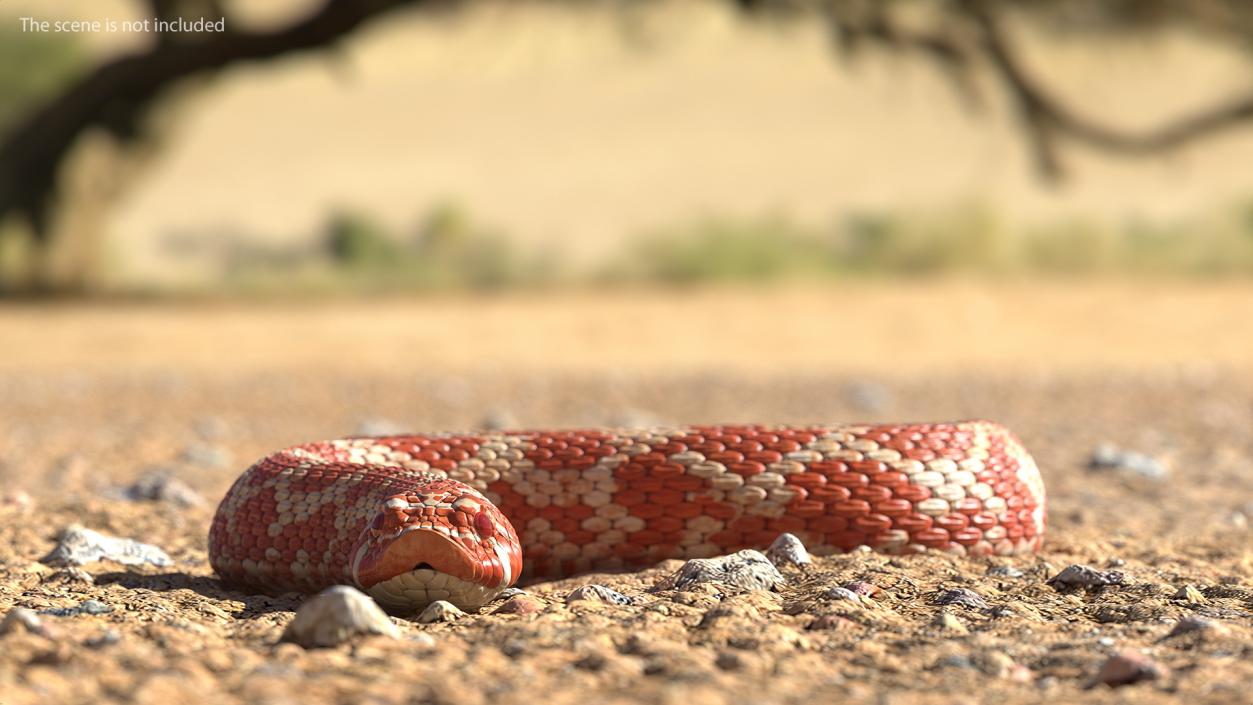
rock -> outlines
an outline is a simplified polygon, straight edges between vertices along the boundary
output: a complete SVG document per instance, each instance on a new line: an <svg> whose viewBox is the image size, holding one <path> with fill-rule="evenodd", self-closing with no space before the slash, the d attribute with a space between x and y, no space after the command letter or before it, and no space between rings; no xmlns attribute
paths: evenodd
<svg viewBox="0 0 1253 705"><path fill-rule="evenodd" d="M1092 590L1107 586L1122 585L1125 580L1124 574L1118 571L1101 571L1082 564L1072 564L1045 582L1060 592L1076 589Z"/></svg>
<svg viewBox="0 0 1253 705"><path fill-rule="evenodd" d="M514 414L507 409L501 408L494 408L489 410L479 422L478 427L482 430L490 432L498 432L518 428L519 424Z"/></svg>
<svg viewBox="0 0 1253 705"><path fill-rule="evenodd" d="M962 654L950 654L940 658L933 664L932 668L947 668L970 669L974 669L974 664L969 656Z"/></svg>
<svg viewBox="0 0 1253 705"><path fill-rule="evenodd" d="M121 641L121 634L113 629L109 629L97 635L89 638L83 642L86 647L93 649L99 649L114 645Z"/></svg>
<svg viewBox="0 0 1253 705"><path fill-rule="evenodd" d="M594 601L608 604L629 605L634 603L634 599L628 596L601 585L591 584L577 588L569 593L565 600L567 604L578 601Z"/></svg>
<svg viewBox="0 0 1253 705"><path fill-rule="evenodd" d="M955 635L963 635L968 633L969 631L965 624L956 616L946 610L942 610L932 619L931 626L946 634Z"/></svg>
<svg viewBox="0 0 1253 705"><path fill-rule="evenodd" d="M544 603L537 599L528 595L521 595L510 598L494 611L494 614L512 614L525 615L538 613L544 610Z"/></svg>
<svg viewBox="0 0 1253 705"><path fill-rule="evenodd" d="M107 614L113 612L112 607L98 600L90 599L84 601L77 606L64 608L53 608L39 611L41 614L58 617L70 617L84 615L94 615Z"/></svg>
<svg viewBox="0 0 1253 705"><path fill-rule="evenodd" d="M428 605L420 614L417 618L418 623L427 624L441 622L452 622L462 617L466 616L466 613L451 603L443 600L436 600Z"/></svg>
<svg viewBox="0 0 1253 705"><path fill-rule="evenodd" d="M504 601L520 595L525 595L529 594L524 590L514 587L509 587L501 591L494 599L496 601Z"/></svg>
<svg viewBox="0 0 1253 705"><path fill-rule="evenodd" d="M156 546L139 542L132 539L111 537L75 524L62 531L57 546L40 562L53 566L76 566L104 560L108 560L125 565L138 565L149 564L160 567L171 566L173 562L166 553Z"/></svg>
<svg viewBox="0 0 1253 705"><path fill-rule="evenodd" d="M849 403L857 410L872 413L879 413L890 407L893 402L892 394L886 386L878 383L866 381L859 381L849 384L846 390L846 397Z"/></svg>
<svg viewBox="0 0 1253 705"><path fill-rule="evenodd" d="M1230 632L1225 626L1213 620L1194 615L1188 615L1179 620L1172 629L1164 638L1168 639L1188 634L1201 633L1224 634Z"/></svg>
<svg viewBox="0 0 1253 705"><path fill-rule="evenodd" d="M405 433L406 429L404 425L389 419L379 417L362 419L355 428L354 435L363 436L386 436L399 435Z"/></svg>
<svg viewBox="0 0 1253 705"><path fill-rule="evenodd" d="M281 642L292 642L306 648L335 646L358 635L377 634L392 638L400 637L400 630L371 598L353 587L340 585L327 589L305 602L297 611L295 617L287 626L280 638Z"/></svg>
<svg viewBox="0 0 1253 705"><path fill-rule="evenodd" d="M1182 600L1191 605L1199 605L1206 604L1208 601L1199 589L1190 584L1186 584L1180 587L1172 597L1175 600Z"/></svg>
<svg viewBox="0 0 1253 705"><path fill-rule="evenodd" d="M181 455L181 461L192 465L210 468L226 468L232 464L233 456L229 449L218 445L197 443L186 447Z"/></svg>
<svg viewBox="0 0 1253 705"><path fill-rule="evenodd" d="M953 589L945 590L938 595L932 603L936 605L956 605L971 609L988 609L989 605L979 594L971 590L964 588Z"/></svg>
<svg viewBox="0 0 1253 705"><path fill-rule="evenodd" d="M1034 677L1034 673L1028 668L1016 662L1008 654L998 651L984 653L978 661L980 670L990 676L1022 683L1030 682Z"/></svg>
<svg viewBox="0 0 1253 705"><path fill-rule="evenodd" d="M774 540L766 551L767 558L777 567L781 567L785 565L804 566L813 562L802 540L790 533L782 533Z"/></svg>
<svg viewBox="0 0 1253 705"><path fill-rule="evenodd" d="M48 632L38 614L31 609L17 607L10 610L0 622L0 635L24 631L48 637Z"/></svg>
<svg viewBox="0 0 1253 705"><path fill-rule="evenodd" d="M635 408L625 408L614 413L608 420L608 426L616 428L643 429L665 425L665 421L651 411Z"/></svg>
<svg viewBox="0 0 1253 705"><path fill-rule="evenodd" d="M822 594L823 598L834 600L844 600L851 601L861 605L861 596L857 593L845 587L836 586L829 589Z"/></svg>
<svg viewBox="0 0 1253 705"><path fill-rule="evenodd" d="M992 577L1020 578L1025 575L1024 571L1012 566L990 566L985 574Z"/></svg>
<svg viewBox="0 0 1253 705"><path fill-rule="evenodd" d="M1162 679L1168 675L1168 669L1143 654L1133 651L1123 651L1110 656L1102 665L1089 688L1099 684L1115 687L1136 683L1141 681Z"/></svg>
<svg viewBox="0 0 1253 705"><path fill-rule="evenodd" d="M171 476L166 470L156 470L147 473L128 486L122 489L120 493L124 498L134 501L151 501L164 502L183 507L201 506L205 504L205 499L183 481Z"/></svg>
<svg viewBox="0 0 1253 705"><path fill-rule="evenodd" d="M854 593L863 597L872 597L880 591L878 587L866 581L854 581L845 585L844 588Z"/></svg>
<svg viewBox="0 0 1253 705"><path fill-rule="evenodd" d="M733 554L713 558L688 560L677 571L654 586L654 590L674 589L682 591L703 583L716 583L742 591L761 589L772 590L785 582L783 577L765 555L756 550L746 549Z"/></svg>
<svg viewBox="0 0 1253 705"><path fill-rule="evenodd" d="M34 506L33 498L26 492L22 490L8 490L0 498L0 510L14 511L20 513L26 513L32 510Z"/></svg>
<svg viewBox="0 0 1253 705"><path fill-rule="evenodd" d="M745 666L743 657L734 651L720 651L715 659L715 666L721 670L726 671L737 671L742 670Z"/></svg>
<svg viewBox="0 0 1253 705"><path fill-rule="evenodd" d="M1099 443L1093 451L1088 466L1089 470L1099 471L1110 470L1127 472L1154 480L1165 480L1169 474L1167 469L1153 457L1133 451L1124 450L1109 442Z"/></svg>

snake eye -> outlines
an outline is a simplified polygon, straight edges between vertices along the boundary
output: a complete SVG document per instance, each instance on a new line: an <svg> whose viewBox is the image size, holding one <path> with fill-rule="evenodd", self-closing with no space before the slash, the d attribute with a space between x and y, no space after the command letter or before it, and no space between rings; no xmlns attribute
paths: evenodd
<svg viewBox="0 0 1253 705"><path fill-rule="evenodd" d="M495 524L485 512L481 512L474 516L474 524L480 535L484 539L493 537L496 533Z"/></svg>

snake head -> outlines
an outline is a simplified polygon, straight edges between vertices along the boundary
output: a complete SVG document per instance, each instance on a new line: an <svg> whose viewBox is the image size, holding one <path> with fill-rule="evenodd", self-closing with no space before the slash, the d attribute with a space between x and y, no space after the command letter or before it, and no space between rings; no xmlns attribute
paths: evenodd
<svg viewBox="0 0 1253 705"><path fill-rule="evenodd" d="M418 610L437 600L445 600L463 609L478 609L516 581L522 571L521 545L511 524L493 504L473 488L452 480L440 479L426 484L419 490L393 495L381 503L361 534L353 553L352 579L385 607L398 611Z"/></svg>

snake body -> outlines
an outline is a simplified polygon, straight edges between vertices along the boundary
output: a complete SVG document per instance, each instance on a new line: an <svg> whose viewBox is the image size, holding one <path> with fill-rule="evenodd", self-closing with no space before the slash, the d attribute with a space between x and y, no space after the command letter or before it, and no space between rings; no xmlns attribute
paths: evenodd
<svg viewBox="0 0 1253 705"><path fill-rule="evenodd" d="M990 421L928 424L793 426L693 426L674 429L545 431L352 438L294 446L265 457L242 474L219 505L209 533L210 564L226 582L273 592L311 592L335 584L358 585L388 607L414 610L438 598L476 608L522 577L552 577L644 566L669 558L711 557L744 548L763 548L784 532L796 534L816 556L848 551L860 546L897 554L935 550L973 556L1032 552L1040 547L1045 525L1045 491L1034 461L1010 431Z"/></svg>

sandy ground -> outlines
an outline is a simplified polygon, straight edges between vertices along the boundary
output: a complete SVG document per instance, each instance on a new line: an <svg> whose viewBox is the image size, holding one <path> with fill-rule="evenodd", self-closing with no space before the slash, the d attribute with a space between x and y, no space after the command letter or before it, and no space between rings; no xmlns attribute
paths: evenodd
<svg viewBox="0 0 1253 705"><path fill-rule="evenodd" d="M839 701L886 703L1053 702L1252 702L1253 660L1253 375L1237 353L1249 345L1248 290L1208 287L1140 289L1128 286L985 289L957 284L936 289L706 292L675 299L656 295L344 304L320 308L213 306L4 308L0 317L0 479L5 495L27 491L32 505L0 507L0 615L18 606L41 611L98 599L108 614L42 618L49 634L0 634L0 701L5 705L58 702L505 703L529 701L706 703ZM316 652L276 641L302 598L256 596L225 589L206 563L205 536L215 500L251 459L293 442L391 426L427 430L477 427L490 415L530 426L671 422L994 418L1012 427L1037 457L1050 493L1048 541L1039 557L989 560L855 555L824 558L805 573L791 568L779 593L648 592L673 567L528 586L543 608L534 615L475 614L448 625L421 625L399 617L403 639L371 638ZM90 563L83 574L42 565L58 531L72 522L161 545L176 562L165 569ZM207 499L199 508L112 499L109 491L156 468L181 478ZM1135 649L1170 670L1163 678L1120 688L1086 687L1109 653ZM1170 471L1164 479L1086 468L1094 447L1103 440L1155 457ZM1060 593L1044 581L1072 562L1124 571L1126 585L1093 592ZM565 605L565 594L584 582L600 582L637 598L632 606ZM827 588L863 580L880 589L864 606L821 598ZM934 605L941 590L962 587L980 594L988 609ZM1180 618L1202 616L1216 625L1197 634L1167 637ZM682 348L662 342L677 329L699 332ZM753 320L797 337L751 336ZM935 310L980 311L929 324ZM1200 591L1191 601L1175 595L1188 584ZM355 342L328 344L338 330Z"/></svg>

